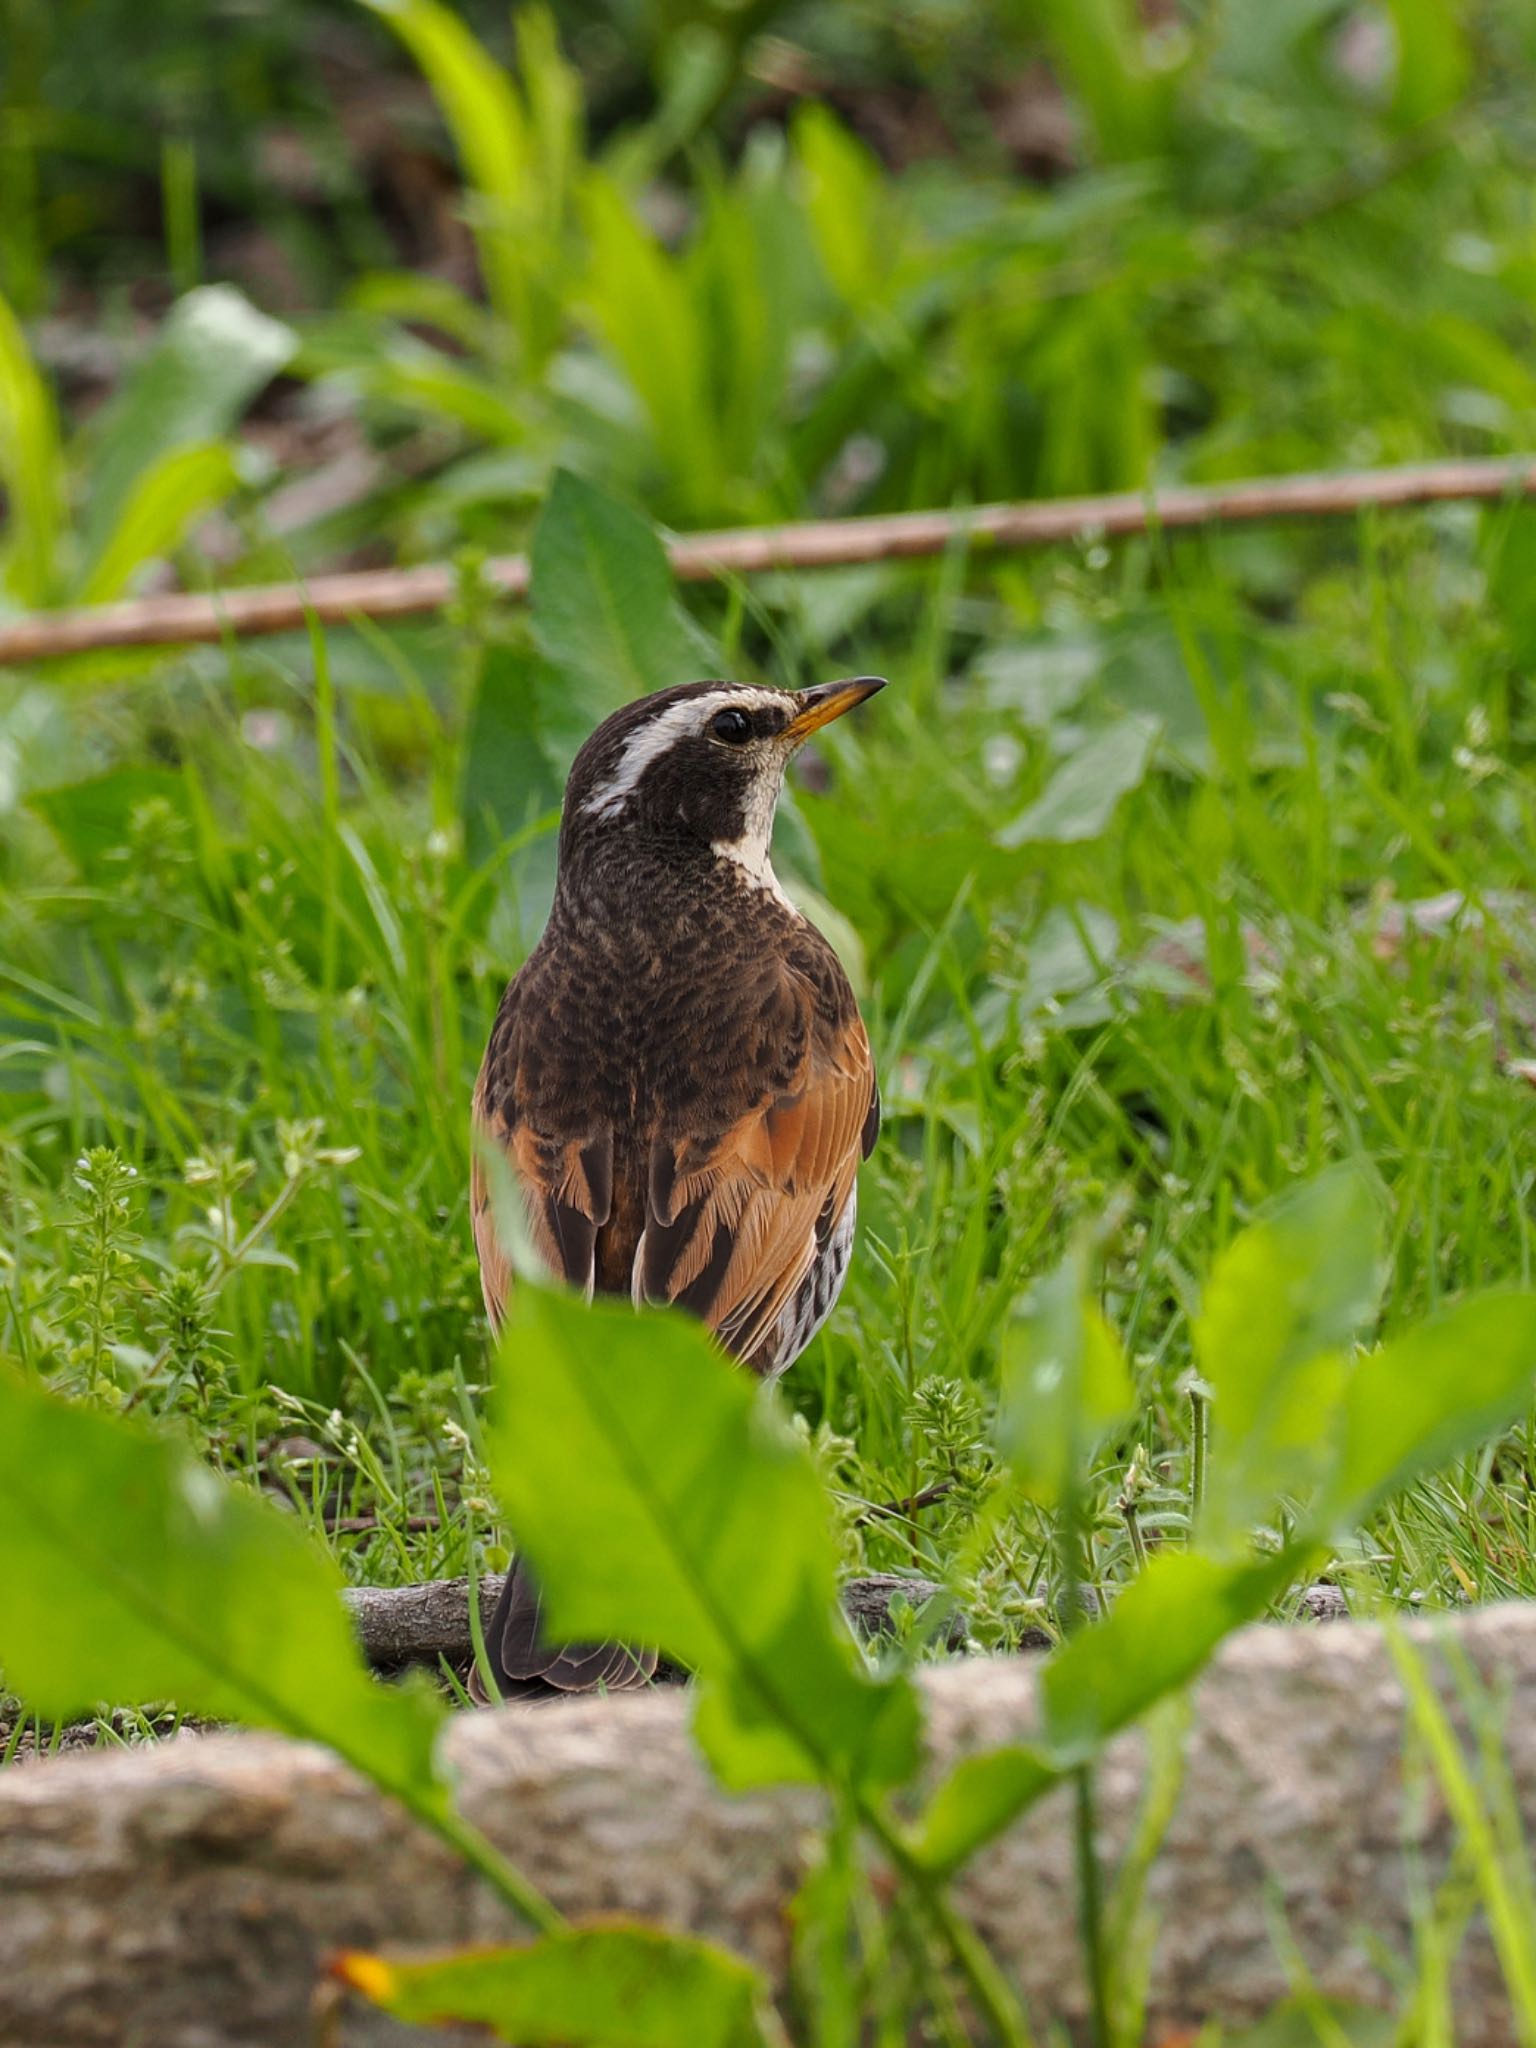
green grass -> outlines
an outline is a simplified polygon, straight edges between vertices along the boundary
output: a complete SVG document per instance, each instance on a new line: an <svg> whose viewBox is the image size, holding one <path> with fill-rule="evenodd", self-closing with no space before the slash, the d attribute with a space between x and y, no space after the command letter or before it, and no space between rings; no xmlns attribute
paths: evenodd
<svg viewBox="0 0 1536 2048"><path fill-rule="evenodd" d="M859 972L888 1107L883 1139L861 1185L861 1241L843 1306L785 1383L846 1503L848 1563L955 1574L985 1643L1055 1619L1044 1524L978 1520L991 1484L983 1439L1002 1328L1076 1227L1103 1224L1105 1305L1135 1361L1142 1412L1096 1476L1091 1577L1111 1588L1133 1564L1119 1494L1136 1456L1147 1540L1182 1528L1189 1490L1188 1324L1198 1274L1260 1199L1337 1158L1368 1160L1390 1217L1385 1332L1468 1287L1531 1279L1536 1092L1500 1068L1536 1039L1536 821L1528 772L1535 731L1495 567L1519 534L1509 516L1449 513L1372 526L1053 557L994 576L941 567L807 581L726 611L728 668L791 682L851 668L889 672L894 688L827 742L781 829L781 866L825 904ZM303 642L166 664L108 690L7 684L25 798L7 822L0 914L0 1346L57 1383L178 1419L223 1463L289 1499L362 1580L404 1581L501 1558L475 1450L487 1348L465 1209L468 1091L502 982L538 929L550 820L501 857L467 860L457 800L482 628L462 624L333 641L319 670ZM1401 1500L1340 1564L1363 1599L1438 1604L1536 1590L1526 1431ZM1006 827L1085 741L1139 713L1161 722L1150 769L1088 837L1008 847ZM94 1235L71 1163L105 1144L136 1170L122 1221ZM168 1347L167 1270L215 1277L201 1323ZM1393 907L1458 889L1469 910L1437 931L1391 942ZM953 1490L911 1518L858 1519L947 1479Z"/></svg>

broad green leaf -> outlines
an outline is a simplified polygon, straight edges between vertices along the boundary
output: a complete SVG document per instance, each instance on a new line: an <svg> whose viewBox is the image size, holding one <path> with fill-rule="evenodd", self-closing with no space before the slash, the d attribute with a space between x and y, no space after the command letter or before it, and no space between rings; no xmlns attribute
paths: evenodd
<svg viewBox="0 0 1536 2048"><path fill-rule="evenodd" d="M1223 1563L1193 1552L1159 1552L1117 1598L1106 1619L1081 1630L1047 1659L1041 1673L1042 1748L1062 1768L1087 1759L1097 1746L1196 1674L1227 1634L1256 1617L1299 1570L1298 1554L1293 1550L1259 1562Z"/></svg>
<svg viewBox="0 0 1536 2048"><path fill-rule="evenodd" d="M64 479L56 413L51 393L31 357L22 327L8 304L0 298L0 476L7 507L2 585L27 606L43 606L54 596L59 577L58 552L64 517Z"/></svg>
<svg viewBox="0 0 1536 2048"><path fill-rule="evenodd" d="M145 1434L121 1419L60 1401L0 1368L0 1664L6 1683L36 1711L62 1717L101 1702L140 1703L170 1700L191 1711L260 1725L325 1744L418 1811L443 1809L447 1798L434 1770L434 1745L444 1710L424 1688L387 1688L373 1680L361 1661L340 1596L341 1575L293 1523L213 1473L174 1442Z"/></svg>
<svg viewBox="0 0 1536 2048"><path fill-rule="evenodd" d="M121 594L141 567L175 550L196 520L230 496L239 487L239 472L232 450L218 442L172 450L143 470L132 484L113 530L105 537L89 573L73 595L81 603L106 602Z"/></svg>
<svg viewBox="0 0 1536 2048"><path fill-rule="evenodd" d="M1060 1781L1061 1770L1040 1748L1007 1745L962 1760L943 1779L919 1817L912 1846L920 1862L938 1873L956 1869L981 1847L994 1838Z"/></svg>
<svg viewBox="0 0 1536 2048"><path fill-rule="evenodd" d="M537 656L518 647L493 642L483 655L466 737L461 792L466 851L472 863L482 865L511 837L527 830L541 818L558 811L569 761L592 724L575 697ZM521 877L554 882L555 833L551 831L530 848L520 868Z"/></svg>
<svg viewBox="0 0 1536 2048"><path fill-rule="evenodd" d="M1236 1538L1285 1491L1324 1479L1337 1452L1336 1418L1349 1368L1347 1347L1376 1312L1380 1289L1380 1215L1372 1187L1361 1170L1344 1165L1290 1191L1264 1211L1219 1255L1208 1282L1192 1334L1197 1363L1214 1394L1203 1533L1217 1542Z"/></svg>
<svg viewBox="0 0 1536 2048"><path fill-rule="evenodd" d="M700 677L710 654L677 603L665 552L654 530L639 513L564 470L556 476L532 538L530 600L534 638L539 649L567 687L580 692L582 717L589 724L635 696Z"/></svg>
<svg viewBox="0 0 1536 2048"><path fill-rule="evenodd" d="M1120 801L1144 780L1159 731L1157 720L1133 712L1084 743L1055 773L1043 792L1019 815L996 833L997 844L1010 849L1038 843L1075 843L1095 838L1106 830Z"/></svg>
<svg viewBox="0 0 1536 2048"><path fill-rule="evenodd" d="M1119 1340L1088 1293L1085 1252L1077 1247L1033 1289L1022 1315L1003 1332L998 1430L999 1448L1026 1494L1047 1506L1058 1505L1080 1481L1084 1463L1107 1430L1134 1410L1134 1389Z"/></svg>
<svg viewBox="0 0 1536 2048"><path fill-rule="evenodd" d="M84 528L87 580L95 569L143 473L175 451L205 445L223 437L240 419L249 403L297 352L297 336L287 327L261 313L231 286L217 285L195 289L175 304L152 348L91 430L90 493Z"/></svg>
<svg viewBox="0 0 1536 2048"><path fill-rule="evenodd" d="M698 1670L701 1682L697 1729L718 1772L733 1785L785 1777L895 1782L915 1763L919 1708L908 1681L871 1678L837 1608L835 1551L824 1494L810 1458L748 1375L721 1357L702 1328L679 1314L638 1314L626 1304L581 1301L520 1283L501 1340L491 1466L513 1530L544 1585L546 1624L566 1640L615 1638L650 1643Z"/></svg>
<svg viewBox="0 0 1536 2048"><path fill-rule="evenodd" d="M1340 1422L1343 1451L1323 1508L1334 1528L1356 1525L1380 1499L1432 1468L1470 1450L1524 1413L1536 1384L1536 1293L1490 1290L1453 1305L1360 1360L1345 1393Z"/></svg>
<svg viewBox="0 0 1536 2048"><path fill-rule="evenodd" d="M1391 112L1396 122L1408 128L1444 115L1465 93L1471 69L1471 55L1457 0L1383 0L1397 48Z"/></svg>
<svg viewBox="0 0 1536 2048"><path fill-rule="evenodd" d="M617 1921L548 1935L526 1946L470 1950L416 1963L398 1963L370 1953L346 1952L333 1963L334 1974L388 2013L407 2023L484 2026L492 2037L526 2048L715 2048L764 2048L783 2039L757 1971L711 1943Z"/></svg>
<svg viewBox="0 0 1536 2048"><path fill-rule="evenodd" d="M146 806L165 807L178 821L188 818L188 792L182 774L168 769L124 765L97 776L28 793L27 806L45 819L80 869L87 874L100 874L109 856L132 845L135 815L153 816Z"/></svg>

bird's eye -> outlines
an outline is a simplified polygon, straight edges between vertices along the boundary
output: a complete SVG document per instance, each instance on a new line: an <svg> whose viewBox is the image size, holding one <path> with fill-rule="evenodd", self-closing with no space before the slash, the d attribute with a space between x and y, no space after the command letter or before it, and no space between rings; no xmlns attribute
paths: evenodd
<svg viewBox="0 0 1536 2048"><path fill-rule="evenodd" d="M729 708L719 712L710 720L709 731L712 737L731 745L742 745L751 737L752 729L751 722L747 715L738 709Z"/></svg>

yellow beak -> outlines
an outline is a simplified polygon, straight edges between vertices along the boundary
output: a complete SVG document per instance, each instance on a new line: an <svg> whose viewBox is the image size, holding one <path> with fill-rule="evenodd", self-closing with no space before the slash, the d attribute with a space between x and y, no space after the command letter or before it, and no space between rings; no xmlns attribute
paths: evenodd
<svg viewBox="0 0 1536 2048"><path fill-rule="evenodd" d="M880 677L856 677L813 686L796 693L799 711L780 737L797 746L813 733L858 705L885 687L885 679Z"/></svg>

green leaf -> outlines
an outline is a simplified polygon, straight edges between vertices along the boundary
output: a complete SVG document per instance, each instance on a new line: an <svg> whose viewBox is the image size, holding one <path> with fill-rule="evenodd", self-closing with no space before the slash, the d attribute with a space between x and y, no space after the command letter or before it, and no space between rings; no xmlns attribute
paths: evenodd
<svg viewBox="0 0 1536 2048"><path fill-rule="evenodd" d="M53 597L59 573L58 552L63 527L65 498L63 465L53 398L30 354L22 327L8 304L0 298L0 483L4 489L8 515L3 583L24 605L41 606Z"/></svg>
<svg viewBox="0 0 1536 2048"><path fill-rule="evenodd" d="M1342 1454L1319 1517L1335 1528L1357 1525L1377 1502L1431 1468L1471 1450L1524 1413L1536 1381L1536 1293L1490 1290L1451 1306L1360 1360L1345 1394L1342 1411Z"/></svg>
<svg viewBox="0 0 1536 2048"><path fill-rule="evenodd" d="M445 119L472 191L469 215L488 297L507 336L516 338L523 368L537 370L559 338L563 315L561 284L566 268L560 236L579 150L582 100L579 77L560 52L554 20L547 7L524 6L516 12L516 37L523 93L485 51L457 11L431 0L363 0L395 30L428 82Z"/></svg>
<svg viewBox="0 0 1536 2048"><path fill-rule="evenodd" d="M219 1477L174 1442L148 1436L119 1418L61 1402L0 1369L0 1663L7 1684L36 1711L61 1718L101 1702L141 1703L171 1700L188 1710L273 1728L329 1747L418 1811L446 1809L446 1795L435 1773L434 1746L444 1710L424 1688L387 1688L372 1679L360 1658L340 1596L341 1576L293 1523Z"/></svg>
<svg viewBox="0 0 1536 2048"><path fill-rule="evenodd" d="M106 602L120 595L140 568L176 549L196 520L230 496L240 484L239 473L233 452L218 442L172 450L142 471L132 484L113 529L105 537L91 569L73 595L81 603Z"/></svg>
<svg viewBox="0 0 1536 2048"><path fill-rule="evenodd" d="M1135 1408L1134 1389L1120 1343L1088 1292L1086 1253L1079 1245L1033 1289L1021 1317L1003 1331L998 1432L999 1446L1022 1490L1048 1508L1058 1505L1080 1481L1083 1464L1106 1431Z"/></svg>
<svg viewBox="0 0 1536 2048"><path fill-rule="evenodd" d="M820 262L838 296L866 317L886 299L894 262L900 249L899 223L893 219L891 187L875 154L845 128L824 104L808 100L798 108L793 125L794 148L804 184L807 215Z"/></svg>
<svg viewBox="0 0 1536 2048"><path fill-rule="evenodd" d="M1457 0L1384 0L1396 44L1396 60L1391 111L1395 121L1403 127L1415 127L1445 114L1466 92L1472 68L1471 53Z"/></svg>
<svg viewBox="0 0 1536 2048"><path fill-rule="evenodd" d="M550 812L558 812L570 759L591 725L585 711L543 661L523 649L492 642L482 659L464 747L461 793L466 852L472 864L483 865L511 838L527 831ZM536 889L553 886L557 834L551 829L527 848L518 877Z"/></svg>
<svg viewBox="0 0 1536 2048"><path fill-rule="evenodd" d="M1313 1991L1303 1998L1288 1999L1271 2009L1259 2022L1234 2030L1222 2028L1220 2048L1325 2048L1391 2048L1401 2037L1401 2025L1393 2013L1376 2008L1323 1998Z"/></svg>
<svg viewBox="0 0 1536 2048"><path fill-rule="evenodd" d="M583 717L589 725L631 698L704 675L712 653L691 626L676 599L664 548L650 524L637 512L569 472L557 473L532 540L530 605L535 643L568 688L579 692Z"/></svg>
<svg viewBox="0 0 1536 2048"><path fill-rule="evenodd" d="M920 1816L911 1846L920 1863L941 1874L958 1868L985 1843L993 1839L1060 1781L1061 1769L1039 1748L1008 1745L960 1761L940 1783Z"/></svg>
<svg viewBox="0 0 1536 2048"><path fill-rule="evenodd" d="M1044 1750L1062 1769L1087 1759L1101 1743L1196 1674L1227 1634L1257 1616L1298 1570L1298 1554L1290 1550L1264 1561L1228 1564L1191 1552L1159 1552L1119 1596L1106 1619L1081 1630L1047 1660L1040 1675Z"/></svg>
<svg viewBox="0 0 1536 2048"><path fill-rule="evenodd" d="M1347 1347L1376 1311L1380 1292L1380 1214L1371 1186L1361 1169L1343 1165L1285 1194L1234 1239L1215 1262L1192 1333L1196 1360L1213 1393L1211 1450L1201 1534L1218 1542L1238 1537L1285 1490L1312 1485L1325 1477L1337 1451L1334 1422L1349 1370Z"/></svg>
<svg viewBox="0 0 1536 2048"><path fill-rule="evenodd" d="M188 292L173 308L151 350L91 430L90 494L84 530L87 581L93 574L143 474L173 452L218 441L239 421L249 403L291 359L299 344L292 330L260 313L233 287L218 285Z"/></svg>
<svg viewBox="0 0 1536 2048"><path fill-rule="evenodd" d="M523 1947L471 1950L409 1965L359 1951L345 1953L332 1965L336 1975L393 2016L410 2024L483 2025L496 2038L530 2048L749 2048L783 2041L758 1973L730 1953L705 1942L621 1922L551 1934Z"/></svg>
<svg viewBox="0 0 1536 2048"><path fill-rule="evenodd" d="M179 820L189 817L188 788L181 773L167 769L123 765L96 777L29 792L26 805L44 818L83 873L100 873L106 857L133 844L135 815L152 805L165 807Z"/></svg>
<svg viewBox="0 0 1536 2048"><path fill-rule="evenodd" d="M458 14L432 0L363 0L397 33L426 79L440 107L478 204L471 218L488 295L501 318L520 330L526 317L526 291L523 267L515 241L515 221L524 204L532 168L531 145L523 104L510 79L485 52Z"/></svg>
<svg viewBox="0 0 1536 2048"><path fill-rule="evenodd" d="M492 1468L513 1529L544 1585L546 1623L563 1640L620 1638L654 1645L700 1672L697 1731L719 1775L733 1786L784 1778L896 1783L914 1766L919 1723L917 1698L905 1677L881 1682L870 1676L837 1608L836 1549L814 1464L750 1376L721 1357L702 1328L679 1313L637 1313L625 1303L581 1301L527 1284L517 1286L500 1347Z"/></svg>
<svg viewBox="0 0 1536 2048"><path fill-rule="evenodd" d="M1067 78L1087 117L1099 157L1113 163L1160 156L1167 150L1179 67L1149 61L1147 32L1134 0L1038 0L1040 20L1055 65Z"/></svg>
<svg viewBox="0 0 1536 2048"><path fill-rule="evenodd" d="M671 256L636 217L626 197L610 179L594 171L583 190L583 213L591 256L586 292L599 332L645 410L658 456L665 462L685 514L703 517L718 505L721 491L721 464L710 384L711 336L704 310L694 299L682 261Z"/></svg>
<svg viewBox="0 0 1536 2048"><path fill-rule="evenodd" d="M1134 712L1088 740L1059 768L1042 793L1025 810L995 835L998 844L1010 849L1038 843L1075 843L1095 838L1106 830L1120 801L1144 780L1159 731L1157 720Z"/></svg>

